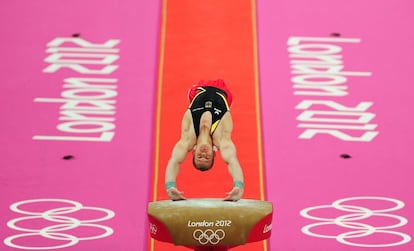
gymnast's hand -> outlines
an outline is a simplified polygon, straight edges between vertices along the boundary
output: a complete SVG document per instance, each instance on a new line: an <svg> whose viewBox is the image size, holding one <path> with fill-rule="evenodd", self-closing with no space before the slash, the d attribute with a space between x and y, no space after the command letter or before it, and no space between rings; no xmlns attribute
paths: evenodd
<svg viewBox="0 0 414 251"><path fill-rule="evenodd" d="M179 191L176 187L171 187L167 189L167 193L170 199L174 201L180 200L184 200L187 199L183 196L183 192Z"/></svg>
<svg viewBox="0 0 414 251"><path fill-rule="evenodd" d="M238 187L233 187L233 189L229 192L227 193L227 197L223 200L228 201L236 201L240 200L243 194L243 190L245 189Z"/></svg>

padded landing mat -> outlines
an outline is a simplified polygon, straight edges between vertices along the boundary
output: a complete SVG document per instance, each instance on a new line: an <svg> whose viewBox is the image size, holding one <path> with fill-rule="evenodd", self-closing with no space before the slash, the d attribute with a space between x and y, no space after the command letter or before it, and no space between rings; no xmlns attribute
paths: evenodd
<svg viewBox="0 0 414 251"><path fill-rule="evenodd" d="M348 251L371 250L414 251L414 227L413 144L414 140L412 109L414 105L412 76L414 31L413 2L404 0L380 1L281 0L277 1L258 1L260 78L266 174L268 189L268 199L278 205L270 245L271 250L295 250L318 251L323 250Z"/></svg>
<svg viewBox="0 0 414 251"><path fill-rule="evenodd" d="M153 95L155 91L157 59L159 7L157 1L118 1L114 0L94 1L73 0L69 1L42 0L38 1L5 0L0 2L0 24L2 32L0 71L2 78L0 85L1 104L0 145L2 156L0 160L0 251L30 250L55 250L88 251L118 250L141 251L147 246L146 209L151 171L152 133Z"/></svg>

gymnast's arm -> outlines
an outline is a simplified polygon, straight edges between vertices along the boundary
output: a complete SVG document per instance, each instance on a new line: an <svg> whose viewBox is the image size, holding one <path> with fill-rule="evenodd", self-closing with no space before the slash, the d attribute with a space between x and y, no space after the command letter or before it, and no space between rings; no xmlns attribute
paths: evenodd
<svg viewBox="0 0 414 251"><path fill-rule="evenodd" d="M175 145L173 149L172 153L167 165L166 171L165 182L175 182L177 177L180 170L180 164L184 161L186 157L188 152L187 145L181 138Z"/></svg>
<svg viewBox="0 0 414 251"><path fill-rule="evenodd" d="M192 124L191 115L188 110L184 116L182 122L182 128L181 137L174 147L170 158L167 165L165 177L165 182L168 195L172 200L178 200L185 199L182 192L179 191L176 186L176 178L179 173L181 164L185 159L188 153L193 147L195 143L195 135L192 129Z"/></svg>
<svg viewBox="0 0 414 251"><path fill-rule="evenodd" d="M238 160L236 152L236 148L234 144L230 139L226 140L222 140L220 147L220 151L222 158L226 163L228 166L228 170L233 179L234 183L240 182L244 182L243 172L240 164Z"/></svg>
<svg viewBox="0 0 414 251"><path fill-rule="evenodd" d="M234 185L233 189L227 195L226 200L238 200L242 197L244 190L244 178L242 169L237 157L236 147L231 138L231 135L233 127L232 119L230 113L226 113L223 117L218 129L217 135L215 135L222 159L225 161L228 166L228 170L233 179Z"/></svg>

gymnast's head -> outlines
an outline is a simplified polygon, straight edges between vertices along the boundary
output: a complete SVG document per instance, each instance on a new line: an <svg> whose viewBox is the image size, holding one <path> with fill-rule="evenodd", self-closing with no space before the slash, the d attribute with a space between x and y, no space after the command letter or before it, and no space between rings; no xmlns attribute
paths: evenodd
<svg viewBox="0 0 414 251"><path fill-rule="evenodd" d="M215 151L213 146L209 144L204 144L200 145L196 145L194 148L193 153L193 164L196 169L200 171L207 171L211 169L213 167L215 155Z"/></svg>

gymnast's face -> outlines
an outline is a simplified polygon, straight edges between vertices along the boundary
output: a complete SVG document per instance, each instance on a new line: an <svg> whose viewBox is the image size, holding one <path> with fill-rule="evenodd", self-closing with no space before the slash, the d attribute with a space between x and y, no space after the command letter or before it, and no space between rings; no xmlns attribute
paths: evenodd
<svg viewBox="0 0 414 251"><path fill-rule="evenodd" d="M195 168L201 171L206 171L211 169L213 165L214 161L215 153L213 148L212 145L208 144L204 144L199 146L195 146L195 147L193 151L193 164Z"/></svg>

